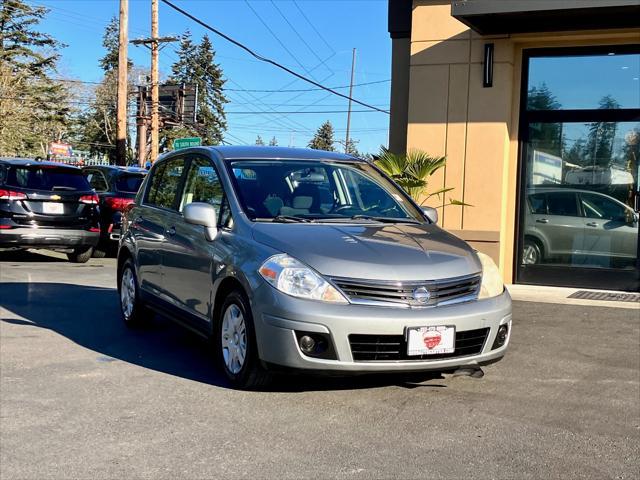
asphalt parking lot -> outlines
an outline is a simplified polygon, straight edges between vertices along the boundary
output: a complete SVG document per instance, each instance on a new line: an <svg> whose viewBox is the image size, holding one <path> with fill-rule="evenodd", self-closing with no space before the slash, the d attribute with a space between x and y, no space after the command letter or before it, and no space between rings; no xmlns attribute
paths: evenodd
<svg viewBox="0 0 640 480"><path fill-rule="evenodd" d="M160 318L141 331L130 331L121 324L115 287L115 259L93 260L83 265L67 263L61 255L42 253L0 254L0 478L270 478L639 478L640 472L640 310L515 302L511 351L502 362L485 368L484 379L442 377L282 378L267 392L234 392L211 366L206 343Z"/></svg>

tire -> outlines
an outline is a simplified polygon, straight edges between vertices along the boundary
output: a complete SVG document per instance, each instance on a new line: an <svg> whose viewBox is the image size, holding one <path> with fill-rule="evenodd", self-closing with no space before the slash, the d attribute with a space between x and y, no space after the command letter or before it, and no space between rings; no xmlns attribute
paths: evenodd
<svg viewBox="0 0 640 480"><path fill-rule="evenodd" d="M87 263L92 256L94 248L92 247L81 247L79 248L75 248L72 253L67 253L67 257L70 262L75 263Z"/></svg>
<svg viewBox="0 0 640 480"><path fill-rule="evenodd" d="M98 245L98 246L94 248L92 256L94 258L104 258L107 254L107 252L104 246L100 245Z"/></svg>
<svg viewBox="0 0 640 480"><path fill-rule="evenodd" d="M533 265L542 263L543 256L543 252L538 242L530 238L526 238L524 242L523 252L522 259L522 263L526 265Z"/></svg>
<svg viewBox="0 0 640 480"><path fill-rule="evenodd" d="M137 327L147 322L151 315L150 310L140 301L139 289L136 275L132 260L127 258L120 272L118 279L118 293L121 313L124 323L129 327Z"/></svg>
<svg viewBox="0 0 640 480"><path fill-rule="evenodd" d="M215 349L217 360L227 378L234 388L250 390L267 386L271 381L271 374L265 370L260 361L258 354L253 319L249 303L241 292L235 290L228 295L219 311L214 338Z"/></svg>

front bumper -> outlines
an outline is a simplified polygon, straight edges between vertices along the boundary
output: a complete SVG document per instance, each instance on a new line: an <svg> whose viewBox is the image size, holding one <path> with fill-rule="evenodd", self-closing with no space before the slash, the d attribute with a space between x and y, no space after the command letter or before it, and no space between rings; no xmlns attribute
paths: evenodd
<svg viewBox="0 0 640 480"><path fill-rule="evenodd" d="M511 331L511 299L507 291L495 298L447 306L418 309L392 308L357 305L336 305L298 299L286 295L265 284L257 289L252 301L259 355L265 364L297 369L347 373L388 372L415 372L431 370L445 371L465 366L477 366L495 362L504 356L509 343ZM456 332L489 328L486 339L479 353L474 355L436 359L413 359L354 361L348 335L404 335L406 327L436 326L437 325L455 325ZM322 333L330 335L337 359L314 358L303 354L298 345L295 331ZM504 345L492 350L499 325L509 325L509 335Z"/></svg>
<svg viewBox="0 0 640 480"><path fill-rule="evenodd" d="M100 233L86 230L66 229L18 227L20 228L0 229L0 247L6 247L13 248L18 247L41 248L53 249L58 248L68 248L92 246L96 246L100 237Z"/></svg>

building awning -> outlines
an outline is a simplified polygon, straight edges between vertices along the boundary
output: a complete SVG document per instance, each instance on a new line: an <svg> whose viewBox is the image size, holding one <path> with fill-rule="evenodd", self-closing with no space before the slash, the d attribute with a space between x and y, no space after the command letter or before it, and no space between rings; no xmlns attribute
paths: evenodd
<svg viewBox="0 0 640 480"><path fill-rule="evenodd" d="M452 0L452 16L464 23L477 32L484 35L557 31L626 28L640 28L640 0L473 0Z"/></svg>

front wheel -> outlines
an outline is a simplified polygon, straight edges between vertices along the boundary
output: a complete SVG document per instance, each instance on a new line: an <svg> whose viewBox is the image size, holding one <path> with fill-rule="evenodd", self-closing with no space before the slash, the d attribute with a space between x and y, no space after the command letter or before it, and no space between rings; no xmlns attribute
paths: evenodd
<svg viewBox="0 0 640 480"><path fill-rule="evenodd" d="M271 381L271 377L261 364L258 356L254 325L250 307L244 296L239 291L232 291L222 305L217 323L216 347L218 359L226 376L234 387L244 389L253 389L265 386Z"/></svg>
<svg viewBox="0 0 640 480"><path fill-rule="evenodd" d="M71 253L67 253L67 257L70 262L75 263L85 263L92 257L93 251L93 247L89 246L90 247L85 247L75 248Z"/></svg>
<svg viewBox="0 0 640 480"><path fill-rule="evenodd" d="M525 239L523 251L523 256L522 263L526 265L533 265L538 264L542 262L542 251L540 247L536 241L529 239Z"/></svg>

